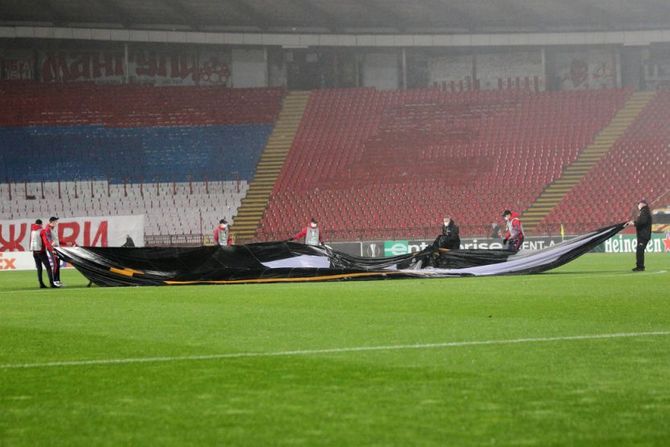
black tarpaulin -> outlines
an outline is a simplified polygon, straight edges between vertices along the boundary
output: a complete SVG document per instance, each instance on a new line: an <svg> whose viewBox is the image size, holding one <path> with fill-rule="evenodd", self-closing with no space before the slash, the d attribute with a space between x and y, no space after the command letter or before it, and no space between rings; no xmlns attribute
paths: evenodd
<svg viewBox="0 0 670 447"><path fill-rule="evenodd" d="M458 250L435 254L430 247L417 253L384 258L367 258L352 256L320 246L311 246L289 242L271 242L225 247L214 246L185 248L101 248L87 247L57 248L59 255L95 284L102 286L119 286L247 283L377 279L392 278L430 278L538 273L560 266L591 250L623 229L624 224L618 224L586 234L539 251L512 253L500 250Z"/></svg>

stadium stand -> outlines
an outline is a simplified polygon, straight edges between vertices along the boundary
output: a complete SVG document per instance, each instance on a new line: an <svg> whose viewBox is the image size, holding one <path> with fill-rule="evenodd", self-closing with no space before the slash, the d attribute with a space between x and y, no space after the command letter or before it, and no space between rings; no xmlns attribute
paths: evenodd
<svg viewBox="0 0 670 447"><path fill-rule="evenodd" d="M106 180L116 183L127 181L165 182L208 179L217 180L250 179L280 107L283 89L231 89L212 87L169 87L78 85L22 84L6 83L1 86L0 135L6 146L2 154L3 178L11 181Z"/></svg>
<svg viewBox="0 0 670 447"><path fill-rule="evenodd" d="M73 125L96 124L111 127L135 127L234 124L261 123L271 124L278 113L284 90L277 88L232 89L224 87L173 87L169 86L155 87L138 84L120 85L110 85L87 83L54 84L50 83L9 81L0 83L1 106L0 125L5 126L55 125Z"/></svg>
<svg viewBox="0 0 670 447"><path fill-rule="evenodd" d="M200 234L203 221L206 230L222 217L232 219L246 190L280 109L284 89L230 89L218 87L153 87L137 85L111 86L89 84L59 85L14 82L0 84L0 138L4 146L0 158L3 180L1 218L18 218L55 213L70 216L136 214L147 214L147 234ZM10 184L14 194L10 197Z"/></svg>
<svg viewBox="0 0 670 447"><path fill-rule="evenodd" d="M142 184L112 184L105 181L24 183L11 185L11 200L5 200L10 196L8 183L0 185L0 193L4 199L0 202L0 216L9 219L20 219L32 216L45 218L51 215L68 216L72 217L145 214L145 232L149 235L195 235L199 239L202 234L208 235L210 228L222 218L232 221L248 188L247 181L228 181Z"/></svg>
<svg viewBox="0 0 670 447"><path fill-rule="evenodd" d="M328 240L341 240L433 236L444 215L452 215L459 223L464 234L483 234L504 208L524 210L562 171L612 118L631 93L629 89L535 93L525 90L447 92L434 89L398 91L379 91L371 89L339 89L314 92L290 153L275 187L258 234L258 239L282 239L292 234L313 216L319 219Z"/></svg>
<svg viewBox="0 0 670 447"><path fill-rule="evenodd" d="M662 90L657 93L638 118L616 143L610 153L597 164L582 181L573 188L550 214L541 222L549 231L563 223L568 232L579 233L595 226L624 221L630 219L635 203L643 197L651 201L667 193L670 178L668 174L670 158L670 91Z"/></svg>
<svg viewBox="0 0 670 447"><path fill-rule="evenodd" d="M576 160L564 169L560 177L547 186L529 208L523 212L524 229L529 232L536 232L538 225L556 206L570 190L584 178L599 161L611 151L616 142L634 122L654 96L654 92L634 92L616 114L607 126L600 131L594 140L582 150Z"/></svg>
<svg viewBox="0 0 670 447"><path fill-rule="evenodd" d="M523 211L569 166L621 109L633 91L624 89L537 93L526 89L452 92L436 89L383 91L367 88L312 91L293 143L277 179L255 240L283 239L295 233L312 215L320 221L328 241L434 236L443 215L453 215L466 235L483 235L505 207ZM146 214L146 235L206 235L221 216L233 221L255 175L258 162L281 109L284 89L229 89L217 87L168 87L1 83L0 137L7 147L0 155L4 184L0 185L0 218L9 219L56 214L66 216ZM667 111L670 101L668 92L660 92L611 151L537 227L536 233L557 233L562 222L570 233L628 218L631 203L643 196L650 198L667 184L668 143ZM594 210L586 220L581 210L587 206Z"/></svg>

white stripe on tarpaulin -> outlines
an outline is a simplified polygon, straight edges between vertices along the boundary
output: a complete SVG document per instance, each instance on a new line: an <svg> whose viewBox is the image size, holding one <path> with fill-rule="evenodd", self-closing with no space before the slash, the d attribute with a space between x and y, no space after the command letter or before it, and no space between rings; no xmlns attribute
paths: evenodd
<svg viewBox="0 0 670 447"><path fill-rule="evenodd" d="M260 263L269 268L330 268L330 258L326 256L306 255L297 256L285 258L273 261L262 262Z"/></svg>
<svg viewBox="0 0 670 447"><path fill-rule="evenodd" d="M157 363L188 361L219 360L229 359L301 356L378 351L409 350L434 349L457 347L518 344L531 343L568 341L609 339L643 337L668 336L670 331L653 331L651 332L638 332L546 337L493 340L465 341L419 344L397 345L367 346L340 348L334 348L269 352L249 352L203 355L106 359L60 361L37 363L13 364L1 364L0 369L6 370L15 369L42 368L80 366L95 366L124 364Z"/></svg>

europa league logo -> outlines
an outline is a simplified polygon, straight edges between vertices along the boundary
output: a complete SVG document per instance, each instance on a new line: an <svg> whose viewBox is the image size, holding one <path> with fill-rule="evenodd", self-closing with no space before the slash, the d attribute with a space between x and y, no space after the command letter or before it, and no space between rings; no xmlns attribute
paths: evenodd
<svg viewBox="0 0 670 447"><path fill-rule="evenodd" d="M381 249L378 245L374 243L370 243L367 247L366 249L366 253L368 257L379 257L381 253Z"/></svg>

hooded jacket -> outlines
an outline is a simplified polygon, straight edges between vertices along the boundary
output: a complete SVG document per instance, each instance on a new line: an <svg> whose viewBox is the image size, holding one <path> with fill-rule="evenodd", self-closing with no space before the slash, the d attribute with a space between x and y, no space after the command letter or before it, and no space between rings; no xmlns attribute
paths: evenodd
<svg viewBox="0 0 670 447"><path fill-rule="evenodd" d="M442 248L453 250L456 250L460 248L460 243L459 228L452 219L450 220L449 225L442 225L442 234L437 237L433 244L433 249L436 250Z"/></svg>
<svg viewBox="0 0 670 447"><path fill-rule="evenodd" d="M38 224L34 223L31 225L30 242L30 250L34 252L42 252L44 247L42 242L41 235L42 226Z"/></svg>
<svg viewBox="0 0 670 447"><path fill-rule="evenodd" d="M51 236L51 229L48 225L40 231L40 236L42 243L42 250L40 251L47 251L53 254L54 250L54 249L50 239L51 239L50 234Z"/></svg>

